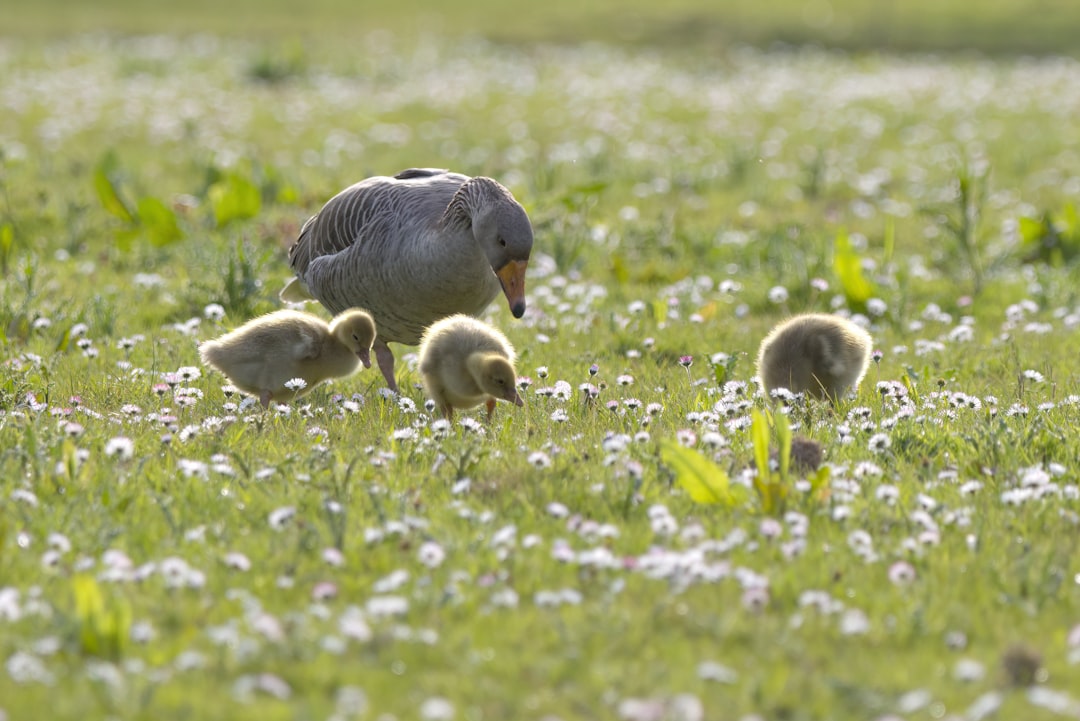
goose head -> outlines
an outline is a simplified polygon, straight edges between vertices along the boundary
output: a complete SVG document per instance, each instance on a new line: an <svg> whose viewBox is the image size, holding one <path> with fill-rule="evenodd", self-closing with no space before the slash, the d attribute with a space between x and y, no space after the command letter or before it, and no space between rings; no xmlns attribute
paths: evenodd
<svg viewBox="0 0 1080 721"><path fill-rule="evenodd" d="M330 325L330 333L359 358L365 368L369 368L371 364L370 357L370 351L376 336L376 331L373 319L367 312L356 309L351 309L343 312L334 318Z"/></svg>
<svg viewBox="0 0 1080 721"><path fill-rule="evenodd" d="M474 380L483 392L495 398L506 400L518 406L522 406L523 402L516 388L516 373L514 367L505 357L495 354L472 353L466 360L466 365Z"/></svg>
<svg viewBox="0 0 1080 721"><path fill-rule="evenodd" d="M472 219L472 233L498 278L514 318L521 318L526 310L525 289L525 275L533 243L533 233L530 221L523 207L503 187L497 186L501 192L490 194L489 199L475 210Z"/></svg>

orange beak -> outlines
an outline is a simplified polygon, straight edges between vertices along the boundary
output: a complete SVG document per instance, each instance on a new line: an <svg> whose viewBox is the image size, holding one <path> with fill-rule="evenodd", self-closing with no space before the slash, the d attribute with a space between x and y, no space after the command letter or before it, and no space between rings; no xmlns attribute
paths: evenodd
<svg viewBox="0 0 1080 721"><path fill-rule="evenodd" d="M498 277L512 313L515 318L521 318L526 310L525 291L525 273L529 261L508 261L503 267L495 272Z"/></svg>

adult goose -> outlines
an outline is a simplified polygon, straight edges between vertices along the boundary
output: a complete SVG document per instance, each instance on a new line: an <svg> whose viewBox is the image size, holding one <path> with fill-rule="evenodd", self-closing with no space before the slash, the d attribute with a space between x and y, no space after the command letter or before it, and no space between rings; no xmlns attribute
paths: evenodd
<svg viewBox="0 0 1080 721"><path fill-rule="evenodd" d="M303 396L319 383L330 378L343 377L355 372L359 364L370 367L370 350L377 333L371 315L361 310L350 309L338 315L328 324L320 318L308 313L285 309L254 318L238 328L216 339L205 341L198 347L203 364L221 371L241 392L256 396L265 409L272 400L281 402ZM304 382L299 388L289 386L295 378Z"/></svg>
<svg viewBox="0 0 1080 721"><path fill-rule="evenodd" d="M873 341L869 333L851 321L841 317L827 314L810 313L795 316L775 326L761 343L757 363L758 375L767 394L781 387L796 393L802 392L815 398L837 401L849 390L858 386L869 367Z"/></svg>
<svg viewBox="0 0 1080 721"><path fill-rule="evenodd" d="M418 344L424 329L443 317L455 314L479 315L502 290L515 318L525 314L525 273L533 242L532 226L524 209L504 186L487 177L469 177L443 169L407 169L392 177L374 176L343 190L305 223L289 253L289 262L296 275L280 294L283 300L295 302L316 299L334 314L353 306L368 308L379 330L373 351L390 390L397 391L393 355L387 343Z"/></svg>

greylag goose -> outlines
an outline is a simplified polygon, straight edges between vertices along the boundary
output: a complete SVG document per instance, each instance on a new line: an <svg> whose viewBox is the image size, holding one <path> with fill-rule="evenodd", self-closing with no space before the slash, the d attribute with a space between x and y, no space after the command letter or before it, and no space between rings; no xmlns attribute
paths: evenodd
<svg viewBox="0 0 1080 721"><path fill-rule="evenodd" d="M767 394L778 388L785 388L793 392L802 392L820 399L829 398L835 402L850 389L858 386L867 370L872 352L873 339L864 329L847 319L827 314L802 314L789 319L774 327L761 344L757 362L757 373Z"/></svg>
<svg viewBox="0 0 1080 721"><path fill-rule="evenodd" d="M312 314L291 310L280 310L256 318L216 339L203 342L198 348L203 364L221 371L239 390L257 397L265 409L271 400L283 401L302 396L325 379L348 376L355 371L359 363L370 368L370 350L376 336L374 322L366 311L350 309L336 316L329 324ZM303 388L289 388L286 384L296 378L304 380Z"/></svg>
<svg viewBox="0 0 1080 721"><path fill-rule="evenodd" d="M352 306L368 308L379 328L374 348L378 363L390 389L397 391L390 342L416 346L425 328L441 318L458 313L478 316L502 290L515 318L525 314L525 273L533 242L532 228L526 212L507 189L491 178L467 176L438 169L408 169L392 177L371 177L341 191L305 223L289 253L289 262L296 275L280 293L283 300L294 302L316 299L334 314Z"/></svg>
<svg viewBox="0 0 1080 721"><path fill-rule="evenodd" d="M419 367L427 393L447 418L451 418L453 408L466 409L486 402L489 421L499 398L520 406L524 404L516 389L515 352L511 344L500 331L473 317L459 314L439 320L427 329L421 340L419 352Z"/></svg>

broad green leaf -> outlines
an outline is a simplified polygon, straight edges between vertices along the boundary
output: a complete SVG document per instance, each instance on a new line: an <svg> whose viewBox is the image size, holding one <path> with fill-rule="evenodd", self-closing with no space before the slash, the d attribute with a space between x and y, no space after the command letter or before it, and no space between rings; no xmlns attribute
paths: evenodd
<svg viewBox="0 0 1080 721"><path fill-rule="evenodd" d="M70 332L70 327L63 332L58 340L55 350L59 353L66 352L70 345L71 341Z"/></svg>
<svg viewBox="0 0 1080 721"><path fill-rule="evenodd" d="M774 515L782 511L790 488L788 484L781 480L775 476L766 483L762 485L761 489L762 511L767 514Z"/></svg>
<svg viewBox="0 0 1080 721"><path fill-rule="evenodd" d="M140 237L140 230L136 227L132 227L116 230L114 238L118 249L126 253L130 251L134 245L136 240Z"/></svg>
<svg viewBox="0 0 1080 721"><path fill-rule="evenodd" d="M661 443L661 458L664 464L674 471L676 481L690 496L694 502L705 504L721 504L730 507L736 503L736 499L731 490L728 475L713 462L695 450L683 446L676 441L668 439Z"/></svg>
<svg viewBox="0 0 1080 721"><path fill-rule="evenodd" d="M653 318L656 323L661 323L666 320L668 311L668 306L666 302L662 300L653 300L649 305Z"/></svg>
<svg viewBox="0 0 1080 721"><path fill-rule="evenodd" d="M176 242L182 239L182 234L174 211L157 198L148 196L141 199L138 204L138 215L140 223L153 246L162 247Z"/></svg>
<svg viewBox="0 0 1080 721"><path fill-rule="evenodd" d="M7 258L10 254L14 245L14 226L9 222L0 223L0 257Z"/></svg>
<svg viewBox="0 0 1080 721"><path fill-rule="evenodd" d="M1024 244L1031 245L1039 243L1047 231L1047 229L1044 221L1026 217L1020 217L1018 225L1019 233Z"/></svg>
<svg viewBox="0 0 1080 721"><path fill-rule="evenodd" d="M779 473L782 483L787 481L790 462L790 457L792 441L792 434L789 420L786 414L777 412L773 416L777 434L779 462Z"/></svg>
<svg viewBox="0 0 1080 721"><path fill-rule="evenodd" d="M919 379L919 375L914 369L908 366L902 381L908 392L909 397L917 406L919 402L919 394L915 382Z"/></svg>
<svg viewBox="0 0 1080 721"><path fill-rule="evenodd" d="M219 228L236 220L245 220L256 216L261 211L261 198L259 188L249 179L237 173L229 173L209 187L208 195L216 224Z"/></svg>
<svg viewBox="0 0 1080 721"><path fill-rule="evenodd" d="M72 578L72 588L75 605L75 616L79 623L79 630L80 644L83 650L92 655L97 655L101 652L98 636L95 631L98 620L104 613L104 599L97 581L92 576L80 575Z"/></svg>
<svg viewBox="0 0 1080 721"><path fill-rule="evenodd" d="M93 176L93 184L99 198L105 210L114 216L128 223L135 223L135 216L128 204L122 197L118 183L115 177L116 173L117 162L114 154L109 152L98 165Z"/></svg>
<svg viewBox="0 0 1080 721"><path fill-rule="evenodd" d="M824 500L823 495L828 492L831 473L829 465L822 465L817 471L815 475L809 479L811 490L811 496L818 500Z"/></svg>
<svg viewBox="0 0 1080 721"><path fill-rule="evenodd" d="M62 463L69 480L73 481L77 479L79 467L78 450L74 443L70 440L66 439L62 444L61 453Z"/></svg>
<svg viewBox="0 0 1080 721"><path fill-rule="evenodd" d="M625 260L620 254L613 254L611 257L611 263L612 273L616 282L621 285L627 284L629 278L629 274Z"/></svg>
<svg viewBox="0 0 1080 721"><path fill-rule="evenodd" d="M92 576L84 575L77 575L72 580L72 587L74 598L77 618L84 622L88 619L103 612L104 606L104 600L98 583Z"/></svg>
<svg viewBox="0 0 1080 721"><path fill-rule="evenodd" d="M13 224L9 222L0 223L0 273L6 276L13 253L15 245L15 237Z"/></svg>
<svg viewBox="0 0 1080 721"><path fill-rule="evenodd" d="M768 420L762 412L755 408L751 414L751 437L754 453L755 462L758 472L758 478L764 482L768 481L770 475L769 462L769 427Z"/></svg>
<svg viewBox="0 0 1080 721"><path fill-rule="evenodd" d="M274 198L277 203L284 204L294 204L298 202L299 198L299 193L296 187L290 184L283 184L278 188Z"/></svg>
<svg viewBox="0 0 1080 721"><path fill-rule="evenodd" d="M119 658L130 632L131 618L130 606L122 596L114 595L106 597L97 581L92 576L80 575L72 578L72 588L75 604L75 616L79 623L79 640L82 651L87 654L114 659Z"/></svg>
<svg viewBox="0 0 1080 721"><path fill-rule="evenodd" d="M833 267L849 305L860 307L873 297L875 292L874 285L864 276L860 257L852 248L849 237L846 232L841 232L835 237Z"/></svg>
<svg viewBox="0 0 1080 721"><path fill-rule="evenodd" d="M1060 230L1060 234L1075 244L1080 242L1080 213L1078 213L1077 206L1073 203L1069 203L1063 209L1059 217L1059 221L1063 227Z"/></svg>

